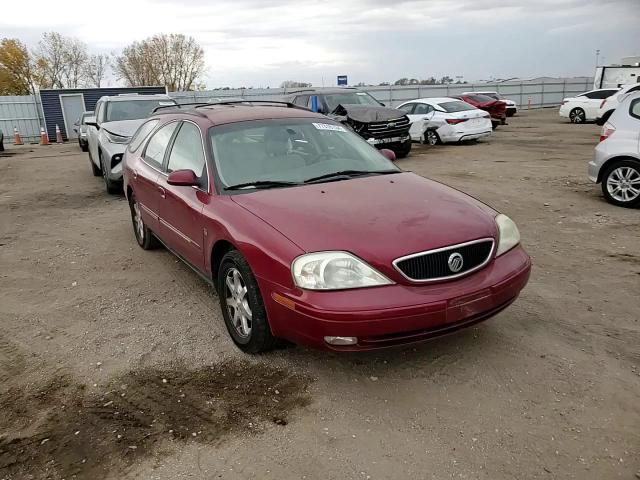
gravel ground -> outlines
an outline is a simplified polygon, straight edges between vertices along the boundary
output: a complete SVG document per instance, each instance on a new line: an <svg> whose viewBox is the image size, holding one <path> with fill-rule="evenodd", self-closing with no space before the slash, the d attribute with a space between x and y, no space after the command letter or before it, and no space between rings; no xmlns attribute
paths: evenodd
<svg viewBox="0 0 640 480"><path fill-rule="evenodd" d="M188 268L164 250L145 252L136 246L125 199L107 195L100 180L91 176L87 156L73 144L47 147L12 147L0 159L0 478L157 479L316 479L632 479L640 474L640 212L605 204L599 189L586 179L586 164L598 139L599 126L565 124L553 110L522 112L488 139L476 144L418 147L398 165L464 190L514 218L535 264L530 282L517 302L498 316L474 328L412 347L362 354L331 354L292 346L254 359L239 353L228 338L214 293Z"/></svg>

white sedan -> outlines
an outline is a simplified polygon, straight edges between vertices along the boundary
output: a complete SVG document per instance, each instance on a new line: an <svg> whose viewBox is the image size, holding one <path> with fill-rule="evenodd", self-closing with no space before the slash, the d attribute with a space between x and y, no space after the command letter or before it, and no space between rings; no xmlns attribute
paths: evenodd
<svg viewBox="0 0 640 480"><path fill-rule="evenodd" d="M587 121L592 121L597 118L598 110L603 100L616 93L620 89L615 88L599 89L588 91L574 97L564 98L558 114L562 117L568 118L573 123L583 123Z"/></svg>
<svg viewBox="0 0 640 480"><path fill-rule="evenodd" d="M490 116L487 112L476 108L467 103L453 98L444 97L440 98L424 98L408 101L396 107L405 112L411 121L410 133L412 140L434 145L438 143L444 143L474 140L491 135L492 131L492 124Z"/></svg>

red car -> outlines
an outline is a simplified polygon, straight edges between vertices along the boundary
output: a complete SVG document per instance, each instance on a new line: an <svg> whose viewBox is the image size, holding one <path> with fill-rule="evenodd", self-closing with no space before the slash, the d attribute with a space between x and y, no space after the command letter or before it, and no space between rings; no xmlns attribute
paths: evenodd
<svg viewBox="0 0 640 480"><path fill-rule="evenodd" d="M520 245L518 229L509 218L457 190L398 168L392 151L379 151L336 121L290 104L232 103L160 108L134 135L124 156L124 187L138 244L148 250L158 240L216 287L224 320L234 342L244 351L254 353L273 348L279 339L331 350L365 350L419 341L465 327L493 316L514 301L529 279L531 260Z"/></svg>
<svg viewBox="0 0 640 480"><path fill-rule="evenodd" d="M507 104L504 101L495 99L486 95L476 94L464 94L462 95L454 96L451 98L456 98L470 104L475 107L488 112L490 114L494 130L500 124L505 125L507 116L506 111Z"/></svg>

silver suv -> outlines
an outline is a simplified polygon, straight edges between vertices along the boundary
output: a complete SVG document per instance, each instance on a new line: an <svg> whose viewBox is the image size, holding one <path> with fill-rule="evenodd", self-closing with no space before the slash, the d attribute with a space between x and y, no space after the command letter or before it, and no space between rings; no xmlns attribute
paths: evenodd
<svg viewBox="0 0 640 480"><path fill-rule="evenodd" d="M150 95L124 94L116 96L103 96L98 100L95 110L95 116L85 119L85 123L88 127L87 137L90 162L94 176L102 175L108 193L118 193L122 187L122 156L131 137L148 116L156 107L175 105L175 101L166 95L158 94Z"/></svg>
<svg viewBox="0 0 640 480"><path fill-rule="evenodd" d="M594 182L602 184L602 189L605 199L615 205L626 207L633 207L640 206L640 92L635 92L619 98L620 103L603 127L600 142L595 149L594 157L588 166L589 178Z"/></svg>

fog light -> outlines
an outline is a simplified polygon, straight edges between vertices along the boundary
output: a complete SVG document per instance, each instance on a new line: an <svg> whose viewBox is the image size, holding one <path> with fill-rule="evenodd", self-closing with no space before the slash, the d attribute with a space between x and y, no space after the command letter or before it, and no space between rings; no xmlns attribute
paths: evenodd
<svg viewBox="0 0 640 480"><path fill-rule="evenodd" d="M331 336L325 336L324 339L326 343L333 345L355 345L357 342L357 337L351 337Z"/></svg>

